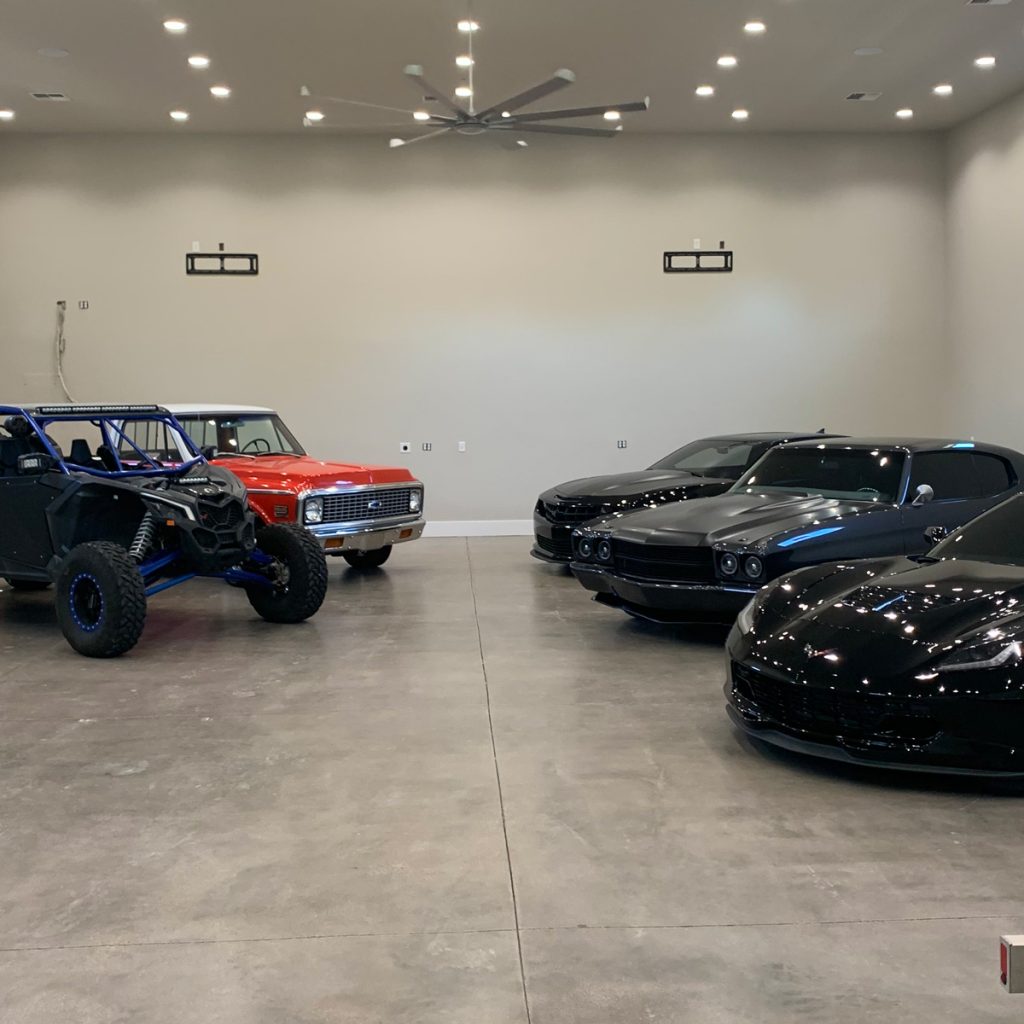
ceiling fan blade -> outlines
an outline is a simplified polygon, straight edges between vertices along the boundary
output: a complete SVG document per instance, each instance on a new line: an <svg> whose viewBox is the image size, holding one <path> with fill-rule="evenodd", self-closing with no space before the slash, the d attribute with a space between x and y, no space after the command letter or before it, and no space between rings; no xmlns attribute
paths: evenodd
<svg viewBox="0 0 1024 1024"><path fill-rule="evenodd" d="M450 128L446 126L421 136L410 139L393 138L389 140L389 144L390 148L397 148L411 145L428 140L451 130Z"/></svg>
<svg viewBox="0 0 1024 1024"><path fill-rule="evenodd" d="M319 94L312 94L307 91L302 94L305 97L327 102L380 110L384 110L392 112L405 113L411 116L414 110L407 108L400 108L364 101L350 99Z"/></svg>
<svg viewBox="0 0 1024 1024"><path fill-rule="evenodd" d="M621 133L617 129L605 129L569 126L538 124L530 124L520 125L510 124L506 126L502 124L490 125L490 129L498 130L504 133L525 132L597 137L613 137Z"/></svg>
<svg viewBox="0 0 1024 1024"><path fill-rule="evenodd" d="M516 123L521 123L533 121L596 116L600 116L610 110L621 112L646 111L649 107L649 97L641 101L635 101L626 103L548 111L532 112L516 115L511 119Z"/></svg>
<svg viewBox="0 0 1024 1024"><path fill-rule="evenodd" d="M483 120L503 111L512 111L520 108L575 82L575 75L570 69L559 69L554 74L552 78L544 82L510 98L501 103L493 105L476 116Z"/></svg>
<svg viewBox="0 0 1024 1024"><path fill-rule="evenodd" d="M429 96L452 112L458 118L465 118L469 116L467 111L450 100L444 92L431 85L423 76L423 67L419 65L407 65L404 69L404 74L419 85L425 97Z"/></svg>

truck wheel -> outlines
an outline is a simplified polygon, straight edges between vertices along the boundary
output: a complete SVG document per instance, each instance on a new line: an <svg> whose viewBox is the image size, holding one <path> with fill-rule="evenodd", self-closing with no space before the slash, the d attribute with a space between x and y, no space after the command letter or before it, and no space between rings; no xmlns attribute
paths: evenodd
<svg viewBox="0 0 1024 1024"><path fill-rule="evenodd" d="M257 530L256 540L259 550L275 559L277 569L284 583L273 588L254 585L245 588L251 605L264 620L277 623L298 623L310 617L318 611L326 595L328 579L326 558L317 540L303 528L297 525L276 524L264 526Z"/></svg>
<svg viewBox="0 0 1024 1024"><path fill-rule="evenodd" d="M56 612L63 634L74 649L85 656L103 658L118 656L134 647L142 633L146 615L146 599L144 582L136 564L124 548L110 542L89 542L74 547L62 563L56 583Z"/></svg>
<svg viewBox="0 0 1024 1024"><path fill-rule="evenodd" d="M50 582L13 578L5 577L6 582L10 585L12 589L28 592L41 591L46 589L50 586Z"/></svg>
<svg viewBox="0 0 1024 1024"><path fill-rule="evenodd" d="M381 567L388 559L392 550L391 544L379 549L368 551L353 551L344 553L343 557L351 567L361 570L366 570Z"/></svg>

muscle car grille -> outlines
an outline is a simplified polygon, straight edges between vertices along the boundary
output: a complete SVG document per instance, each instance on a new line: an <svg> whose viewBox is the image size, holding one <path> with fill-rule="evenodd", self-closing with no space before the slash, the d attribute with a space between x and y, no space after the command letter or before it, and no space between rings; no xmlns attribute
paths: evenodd
<svg viewBox="0 0 1024 1024"><path fill-rule="evenodd" d="M539 513L550 522L558 524L573 525L578 525L598 517L602 513L602 508L599 504L576 502L540 502L538 506Z"/></svg>
<svg viewBox="0 0 1024 1024"><path fill-rule="evenodd" d="M791 682L772 679L734 662L732 666L733 691L755 706L764 715L781 726L832 741L838 740L851 747L882 747L912 749L923 747L940 733L941 727L926 705L917 701L838 693Z"/></svg>
<svg viewBox="0 0 1024 1024"><path fill-rule="evenodd" d="M386 489L345 492L323 495L324 509L323 522L329 523L370 520L411 514L409 508L410 488L384 488Z"/></svg>
<svg viewBox="0 0 1024 1024"><path fill-rule="evenodd" d="M642 579L672 582L686 582L702 584L716 582L713 553L709 548L695 547L652 546L625 542L615 542L613 548L615 569L622 574Z"/></svg>

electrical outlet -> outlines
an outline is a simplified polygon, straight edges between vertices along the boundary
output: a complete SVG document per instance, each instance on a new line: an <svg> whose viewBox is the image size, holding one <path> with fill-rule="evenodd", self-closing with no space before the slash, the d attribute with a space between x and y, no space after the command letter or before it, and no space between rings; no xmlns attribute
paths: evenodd
<svg viewBox="0 0 1024 1024"><path fill-rule="evenodd" d="M411 443L407 441L400 442L399 449L401 453L409 453L411 450Z"/></svg>
<svg viewBox="0 0 1024 1024"><path fill-rule="evenodd" d="M625 449L629 446L627 440L617 440L617 449Z"/></svg>
<svg viewBox="0 0 1024 1024"><path fill-rule="evenodd" d="M89 310L89 300L80 300L78 303L78 308L81 310Z"/></svg>
<svg viewBox="0 0 1024 1024"><path fill-rule="evenodd" d="M428 452L432 451L432 442L422 442L422 449L424 452Z"/></svg>
<svg viewBox="0 0 1024 1024"><path fill-rule="evenodd" d="M458 441L457 448L458 452L463 453L467 452L467 446L465 441Z"/></svg>

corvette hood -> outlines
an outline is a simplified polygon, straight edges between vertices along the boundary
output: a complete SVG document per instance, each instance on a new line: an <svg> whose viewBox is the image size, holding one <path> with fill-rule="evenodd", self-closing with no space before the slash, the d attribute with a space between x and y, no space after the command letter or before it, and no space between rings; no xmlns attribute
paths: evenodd
<svg viewBox="0 0 1024 1024"><path fill-rule="evenodd" d="M626 473L578 479L561 484L541 494L542 500L550 502L561 500L587 500L597 503L643 494L647 491L697 487L704 485L715 485L726 486L728 481L697 476L690 473L665 470L644 470Z"/></svg>
<svg viewBox="0 0 1024 1024"><path fill-rule="evenodd" d="M639 543L662 545L697 546L725 542L753 544L792 529L825 523L846 516L870 514L873 510L888 508L869 502L842 501L815 496L798 496L782 492L757 494L731 493L635 512L617 520L599 521L591 525L593 529L612 528L616 539Z"/></svg>
<svg viewBox="0 0 1024 1024"><path fill-rule="evenodd" d="M268 455L264 456L234 456L212 460L215 465L223 466L241 479L250 490L277 489L296 493L325 488L412 482L414 478L407 469L321 461L305 456Z"/></svg>

